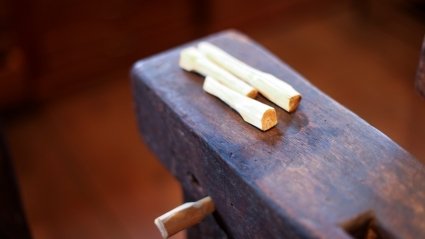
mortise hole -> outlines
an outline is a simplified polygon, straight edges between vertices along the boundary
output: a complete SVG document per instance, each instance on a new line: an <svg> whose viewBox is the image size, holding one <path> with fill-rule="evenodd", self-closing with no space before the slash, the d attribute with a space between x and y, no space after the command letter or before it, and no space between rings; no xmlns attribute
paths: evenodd
<svg viewBox="0 0 425 239"><path fill-rule="evenodd" d="M232 236L228 227L225 223L221 216L220 215L216 210L213 214L213 217L219 228L222 230L226 237L223 238L229 239L233 239L233 236Z"/></svg>
<svg viewBox="0 0 425 239"><path fill-rule="evenodd" d="M342 224L341 226L352 238L357 239L383 239L394 238L390 234L380 227L375 216L370 210L369 212L363 213L347 222Z"/></svg>
<svg viewBox="0 0 425 239"><path fill-rule="evenodd" d="M195 187L199 189L200 188L201 188L200 184L198 180L191 172L187 172L187 174L189 178L191 184Z"/></svg>

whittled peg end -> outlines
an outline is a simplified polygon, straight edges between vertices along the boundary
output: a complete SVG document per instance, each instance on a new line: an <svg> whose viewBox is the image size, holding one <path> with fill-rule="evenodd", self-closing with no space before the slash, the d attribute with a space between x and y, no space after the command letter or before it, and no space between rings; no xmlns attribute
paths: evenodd
<svg viewBox="0 0 425 239"><path fill-rule="evenodd" d="M169 237L168 231L163 222L160 218L156 218L154 221L155 224L160 232L161 236L165 239Z"/></svg>
<svg viewBox="0 0 425 239"><path fill-rule="evenodd" d="M277 118L275 109L267 105L255 100L248 97L242 95L234 91L220 83L213 78L209 76L204 81L203 89L210 94L215 96L219 98L235 110L242 116L243 120L256 127L263 131L265 131L269 129L277 124Z"/></svg>
<svg viewBox="0 0 425 239"><path fill-rule="evenodd" d="M206 216L212 213L215 209L215 207L211 197L206 197L198 201L185 203L162 215L154 220L155 225L156 225L160 232L162 237L165 239L175 234L196 224L203 220Z"/></svg>
<svg viewBox="0 0 425 239"><path fill-rule="evenodd" d="M261 130L265 131L271 128L277 124L277 117L276 112L274 108L273 108L264 112L261 122L262 122L261 129Z"/></svg>
<svg viewBox="0 0 425 239"><path fill-rule="evenodd" d="M291 97L290 96L289 103L288 112L292 112L296 110L300 102L302 97L300 96L302 95L295 95Z"/></svg>
<svg viewBox="0 0 425 239"><path fill-rule="evenodd" d="M258 91L254 88L253 88L245 94L243 95L247 95L246 96L253 99L257 97L258 93Z"/></svg>

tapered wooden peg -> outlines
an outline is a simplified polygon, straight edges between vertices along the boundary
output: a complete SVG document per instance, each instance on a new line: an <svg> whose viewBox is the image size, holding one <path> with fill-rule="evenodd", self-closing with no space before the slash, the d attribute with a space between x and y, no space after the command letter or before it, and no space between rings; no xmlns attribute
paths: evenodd
<svg viewBox="0 0 425 239"><path fill-rule="evenodd" d="M199 223L207 216L212 213L216 209L211 198L209 196L195 202L188 202L181 205L162 215L154 220L154 222L158 228L161 234L164 239L169 237L181 231Z"/></svg>

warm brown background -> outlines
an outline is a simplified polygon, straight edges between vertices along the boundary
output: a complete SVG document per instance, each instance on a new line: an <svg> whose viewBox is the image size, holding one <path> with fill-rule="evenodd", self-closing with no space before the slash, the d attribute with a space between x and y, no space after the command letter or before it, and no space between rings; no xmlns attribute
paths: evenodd
<svg viewBox="0 0 425 239"><path fill-rule="evenodd" d="M128 75L132 63L139 59L204 35L226 28L236 28L249 35L292 66L318 87L392 138L425 163L425 101L415 91L413 82L425 28L423 1L382 0L342 1L288 0L236 1L110 0L106 1L0 0L0 100L7 138L12 154L26 211L34 238L160 238L152 222L153 218L181 202L178 184L155 159L143 144L137 132Z"/></svg>

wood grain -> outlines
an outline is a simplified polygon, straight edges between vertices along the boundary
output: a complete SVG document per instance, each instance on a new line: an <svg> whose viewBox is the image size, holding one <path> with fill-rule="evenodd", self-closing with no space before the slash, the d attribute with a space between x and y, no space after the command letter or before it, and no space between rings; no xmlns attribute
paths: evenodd
<svg viewBox="0 0 425 239"><path fill-rule="evenodd" d="M197 41L140 61L134 65L132 73L134 94L140 129L145 141L167 167L180 181L184 189L198 196L210 195L213 199L219 216L229 237L240 238L351 238L346 225L356 224L359 218L365 218L360 225L373 220L380 235L397 238L416 238L425 237L425 167L385 135L317 89L295 71L248 38L234 31L228 31L202 39L213 43L252 66L272 74L294 86L304 97L297 111L290 115L281 109L277 110L279 125L266 132L261 132L246 124L225 105L202 91L201 77L182 71L178 66L179 51L184 47L195 45Z"/></svg>

